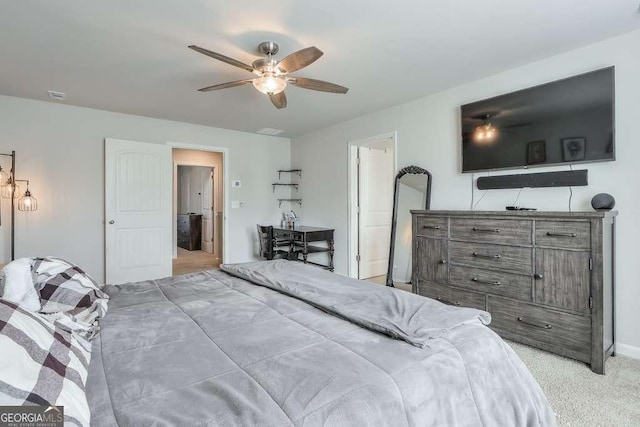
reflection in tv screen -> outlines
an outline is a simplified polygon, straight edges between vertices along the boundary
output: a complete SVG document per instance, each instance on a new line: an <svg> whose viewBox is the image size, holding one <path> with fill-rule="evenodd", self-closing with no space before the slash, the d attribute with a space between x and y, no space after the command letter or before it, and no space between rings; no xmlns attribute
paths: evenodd
<svg viewBox="0 0 640 427"><path fill-rule="evenodd" d="M614 66L596 71L461 106L462 150L462 172L530 167L614 160Z"/></svg>

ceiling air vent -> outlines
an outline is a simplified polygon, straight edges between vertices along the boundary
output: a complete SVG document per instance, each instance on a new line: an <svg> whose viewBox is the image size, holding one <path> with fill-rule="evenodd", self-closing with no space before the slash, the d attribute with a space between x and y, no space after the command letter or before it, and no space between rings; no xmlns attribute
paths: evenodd
<svg viewBox="0 0 640 427"><path fill-rule="evenodd" d="M47 91L49 98L53 101L62 102L66 101L66 94L62 92L54 91Z"/></svg>
<svg viewBox="0 0 640 427"><path fill-rule="evenodd" d="M260 134L273 136L278 135L284 132L285 131L277 129L271 128L263 128L261 129L256 131L256 133Z"/></svg>

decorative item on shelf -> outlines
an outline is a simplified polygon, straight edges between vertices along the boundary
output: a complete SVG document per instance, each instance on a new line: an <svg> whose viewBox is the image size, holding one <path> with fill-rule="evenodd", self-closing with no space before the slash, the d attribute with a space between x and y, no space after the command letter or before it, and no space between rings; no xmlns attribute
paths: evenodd
<svg viewBox="0 0 640 427"><path fill-rule="evenodd" d="M10 154L0 153L1 156L11 157L11 168L9 173L5 172L0 165L0 186L2 198L10 200L11 223L10 227L11 243L10 253L12 262L15 258L15 220L16 202L19 211L28 212L35 211L39 208L37 198L33 197L29 189L29 180L16 179L16 154L13 150ZM20 189L17 182L26 182L26 192L20 197Z"/></svg>
<svg viewBox="0 0 640 427"><path fill-rule="evenodd" d="M281 226L284 228L294 229L299 226L299 217L295 214L294 210L289 212L290 213L284 212L282 214Z"/></svg>
<svg viewBox="0 0 640 427"><path fill-rule="evenodd" d="M592 207L597 211L609 211L613 209L615 205L615 200L613 196L609 194L605 193L599 193L594 196L591 201Z"/></svg>

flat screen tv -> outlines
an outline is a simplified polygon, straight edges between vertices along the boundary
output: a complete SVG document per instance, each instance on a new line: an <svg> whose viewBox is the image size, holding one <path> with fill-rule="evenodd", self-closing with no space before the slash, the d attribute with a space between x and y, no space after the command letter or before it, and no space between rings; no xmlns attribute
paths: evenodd
<svg viewBox="0 0 640 427"><path fill-rule="evenodd" d="M461 106L462 154L462 172L468 172L605 161L615 160L614 121L614 66L588 73Z"/></svg>

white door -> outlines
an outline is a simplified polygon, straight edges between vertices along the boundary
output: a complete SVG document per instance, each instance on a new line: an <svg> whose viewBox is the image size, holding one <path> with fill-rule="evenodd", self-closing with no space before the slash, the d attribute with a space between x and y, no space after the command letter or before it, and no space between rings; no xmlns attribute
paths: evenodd
<svg viewBox="0 0 640 427"><path fill-rule="evenodd" d="M179 179L180 181L180 203L178 211L179 214L186 214L191 212L191 208L190 199L191 194L190 175L186 172L182 172Z"/></svg>
<svg viewBox="0 0 640 427"><path fill-rule="evenodd" d="M172 172L171 149L166 145L111 139L105 139L105 223L106 283L115 284L172 276Z"/></svg>
<svg viewBox="0 0 640 427"><path fill-rule="evenodd" d="M202 188L202 250L209 253L214 253L213 240L213 217L214 213L213 200L213 186L214 168L209 168L205 169L203 168L201 172Z"/></svg>
<svg viewBox="0 0 640 427"><path fill-rule="evenodd" d="M378 149L363 147L359 147L358 151L359 161L358 180L359 202L360 213L359 218L359 278L363 279L383 275L387 273L393 201L394 165L392 149Z"/></svg>

